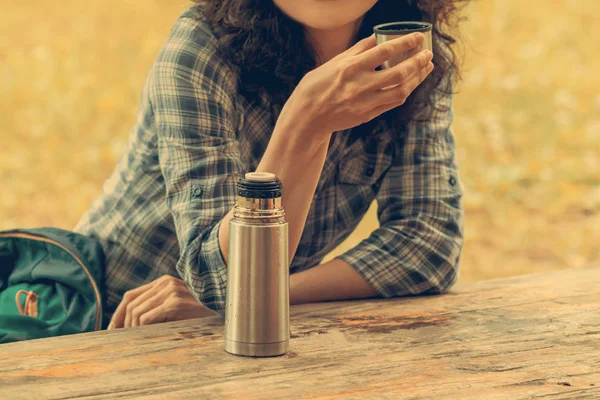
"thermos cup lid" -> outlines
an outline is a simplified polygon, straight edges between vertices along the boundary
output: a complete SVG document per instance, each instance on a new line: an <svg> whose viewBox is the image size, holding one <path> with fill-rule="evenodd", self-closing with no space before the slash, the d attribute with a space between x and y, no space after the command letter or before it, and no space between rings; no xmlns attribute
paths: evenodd
<svg viewBox="0 0 600 400"><path fill-rule="evenodd" d="M262 182L267 182L275 180L276 178L275 174L266 172L251 172L245 174L245 179L249 181Z"/></svg>
<svg viewBox="0 0 600 400"><path fill-rule="evenodd" d="M247 174L238 181L237 193L239 197L258 199L268 199L281 197L283 193L283 186L280 180L273 173L259 172L255 172Z"/></svg>

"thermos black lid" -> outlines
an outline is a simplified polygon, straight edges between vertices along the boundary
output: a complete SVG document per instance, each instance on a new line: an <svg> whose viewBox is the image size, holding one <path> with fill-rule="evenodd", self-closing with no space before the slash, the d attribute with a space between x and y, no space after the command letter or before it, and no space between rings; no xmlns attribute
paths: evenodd
<svg viewBox="0 0 600 400"><path fill-rule="evenodd" d="M238 186L237 190L238 196L246 198L262 199L277 198L282 196L283 192L283 186L280 180L273 173L267 173L255 172L253 173L248 173L238 181Z"/></svg>

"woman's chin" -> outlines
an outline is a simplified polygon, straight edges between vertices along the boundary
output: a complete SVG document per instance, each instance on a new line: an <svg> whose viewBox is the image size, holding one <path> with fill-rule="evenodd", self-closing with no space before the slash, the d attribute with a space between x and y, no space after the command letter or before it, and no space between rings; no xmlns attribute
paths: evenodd
<svg viewBox="0 0 600 400"><path fill-rule="evenodd" d="M377 2L377 0L305 0L275 0L274 2L282 12L303 25L308 29L329 30L335 30L354 22L364 16Z"/></svg>

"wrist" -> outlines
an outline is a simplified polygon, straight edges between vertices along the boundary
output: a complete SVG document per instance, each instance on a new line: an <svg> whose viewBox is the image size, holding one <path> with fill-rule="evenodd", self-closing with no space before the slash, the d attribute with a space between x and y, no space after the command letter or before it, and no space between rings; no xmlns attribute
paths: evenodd
<svg viewBox="0 0 600 400"><path fill-rule="evenodd" d="M322 143L303 141L299 141L298 136L290 135L286 136L283 134L278 137L273 136L256 170L258 172L268 172L275 173L282 182L285 188L285 192L289 194L294 192L294 188L299 188L302 190L314 191L320 176L327 155L328 143ZM287 201L285 194L284 201Z"/></svg>
<svg viewBox="0 0 600 400"><path fill-rule="evenodd" d="M273 135L277 136L281 135L287 142L295 147L317 148L324 142L328 143L333 133L325 124L321 122L321 118L314 109L314 102L308 101L302 94L295 91L284 106L277 121Z"/></svg>
<svg viewBox="0 0 600 400"><path fill-rule="evenodd" d="M295 123L286 121L278 121L265 153L265 155L269 154L280 161L287 160L296 166L309 164L315 160L315 158L321 159L323 155L326 155L332 133L324 133L318 132L312 129L306 124L302 122Z"/></svg>

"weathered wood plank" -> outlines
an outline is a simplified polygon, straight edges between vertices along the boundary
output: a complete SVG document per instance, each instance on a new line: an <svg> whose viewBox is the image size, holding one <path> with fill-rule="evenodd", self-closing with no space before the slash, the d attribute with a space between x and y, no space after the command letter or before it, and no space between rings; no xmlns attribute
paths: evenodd
<svg viewBox="0 0 600 400"><path fill-rule="evenodd" d="M389 398L536 399L600 399L600 269L566 271L476 283L457 288L453 293L444 296L306 305L292 308L292 351L282 358L254 359L231 356L223 351L223 320L217 317L122 330L17 343L0 346L0 399L103 399L123 397L128 399L197 398L284 399L294 398L319 399Z"/></svg>

